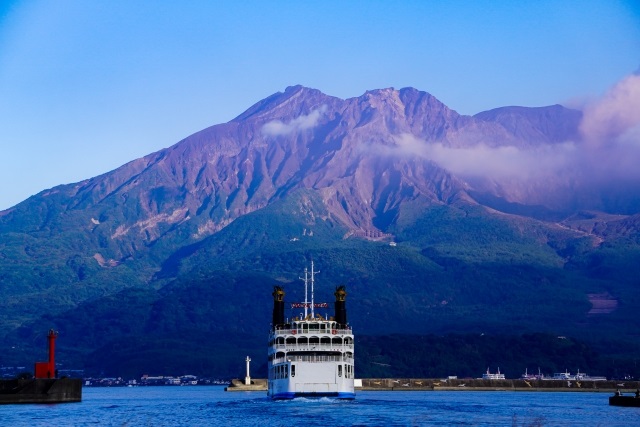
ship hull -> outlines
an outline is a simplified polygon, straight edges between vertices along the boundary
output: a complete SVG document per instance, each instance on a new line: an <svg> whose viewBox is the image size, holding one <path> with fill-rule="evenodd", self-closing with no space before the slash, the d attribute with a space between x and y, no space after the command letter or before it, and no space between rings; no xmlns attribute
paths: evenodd
<svg viewBox="0 0 640 427"><path fill-rule="evenodd" d="M355 399L355 392L328 392L308 393L302 392L298 393L292 392L285 392L272 395L271 398L275 400L288 400L298 398L330 398L346 400L351 400Z"/></svg>
<svg viewBox="0 0 640 427"><path fill-rule="evenodd" d="M288 374L283 378L272 379L269 383L268 390L269 396L274 399L291 399L299 397L315 398L328 397L339 399L355 399L354 379L345 377L345 362L301 362L291 361L281 365Z"/></svg>

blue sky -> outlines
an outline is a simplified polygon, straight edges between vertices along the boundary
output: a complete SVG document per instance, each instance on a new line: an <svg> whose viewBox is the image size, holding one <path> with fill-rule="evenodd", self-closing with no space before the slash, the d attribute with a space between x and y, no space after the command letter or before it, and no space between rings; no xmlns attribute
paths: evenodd
<svg viewBox="0 0 640 427"><path fill-rule="evenodd" d="M460 114L471 114L506 105L539 106L559 103L573 107L600 96L617 82L640 69L640 3L636 1L329 1L186 1L51 0L5 1L0 1L0 211L50 187L79 181L107 172L131 160L172 145L200 129L232 119L254 103L291 85L301 84L341 98L356 97L371 89L410 86L429 92Z"/></svg>

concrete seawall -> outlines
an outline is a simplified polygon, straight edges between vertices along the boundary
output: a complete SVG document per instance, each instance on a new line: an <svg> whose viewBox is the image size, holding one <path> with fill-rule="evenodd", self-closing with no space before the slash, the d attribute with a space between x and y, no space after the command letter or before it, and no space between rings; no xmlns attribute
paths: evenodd
<svg viewBox="0 0 640 427"><path fill-rule="evenodd" d="M244 382L238 379L234 379L229 386L225 388L225 391L233 392L246 391L267 391L267 379L251 379L251 385L245 385Z"/></svg>
<svg viewBox="0 0 640 427"><path fill-rule="evenodd" d="M61 403L80 402L82 398L82 379L75 379L64 378L60 379L28 379L0 380L0 404L41 403Z"/></svg>
<svg viewBox="0 0 640 427"><path fill-rule="evenodd" d="M379 391L488 391L538 391L595 392L599 391L606 392L612 392L618 389L622 391L634 391L640 386L640 382L634 381L593 381L539 380L507 380L459 379L452 379L379 378L375 379L362 379L362 386L358 390Z"/></svg>
<svg viewBox="0 0 640 427"><path fill-rule="evenodd" d="M632 392L640 387L640 381L594 381L536 380L532 381L522 380L445 379L395 378L368 378L359 380L363 386L356 387L356 391L360 390L369 391L527 391L584 392L605 392L612 393L617 390L624 392ZM240 380L235 379L225 390L230 391L267 391L267 379L252 379L252 385L246 385Z"/></svg>

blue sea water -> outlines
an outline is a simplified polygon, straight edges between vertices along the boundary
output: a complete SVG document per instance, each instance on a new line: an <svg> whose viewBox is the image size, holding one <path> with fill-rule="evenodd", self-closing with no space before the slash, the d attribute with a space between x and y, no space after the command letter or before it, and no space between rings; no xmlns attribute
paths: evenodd
<svg viewBox="0 0 640 427"><path fill-rule="evenodd" d="M82 403L39 405L0 405L0 425L13 427L24 426L207 426L211 425L234 426L428 426L625 426L640 425L640 408L622 408L608 406L608 393L570 392L495 392L455 391L358 392L354 401L340 401L328 399L295 399L291 401L270 401L264 392L225 392L223 387L208 386L184 387L84 388Z"/></svg>

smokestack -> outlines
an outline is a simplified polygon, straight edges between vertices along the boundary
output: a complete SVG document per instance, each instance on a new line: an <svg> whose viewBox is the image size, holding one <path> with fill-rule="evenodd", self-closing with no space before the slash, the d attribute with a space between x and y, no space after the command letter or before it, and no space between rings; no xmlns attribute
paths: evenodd
<svg viewBox="0 0 640 427"><path fill-rule="evenodd" d="M345 286L341 285L342 286L337 287L334 294L336 298L335 303L335 319L338 325L346 326L347 322L347 318L346 307L345 301L347 293L346 294Z"/></svg>
<svg viewBox="0 0 640 427"><path fill-rule="evenodd" d="M284 318L284 297L285 293L281 286L274 286L274 290L272 294L274 301L273 311L272 322L274 328L278 325L282 325L285 323Z"/></svg>

